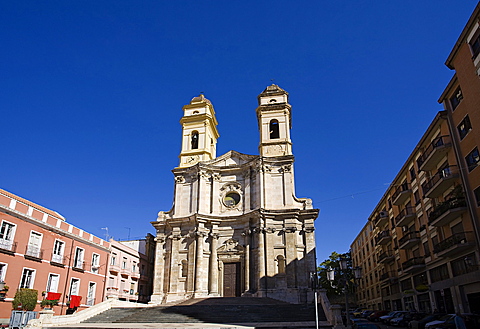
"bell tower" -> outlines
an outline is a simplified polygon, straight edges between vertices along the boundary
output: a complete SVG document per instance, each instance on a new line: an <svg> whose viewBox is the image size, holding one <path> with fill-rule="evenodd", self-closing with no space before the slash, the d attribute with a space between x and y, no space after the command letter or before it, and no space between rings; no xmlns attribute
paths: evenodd
<svg viewBox="0 0 480 329"><path fill-rule="evenodd" d="M260 135L259 152L261 156L268 157L272 157L288 155L292 155L292 143L290 138L291 120L291 106L288 102L288 93L277 85L273 84L269 86L257 97L259 105L256 110Z"/></svg>
<svg viewBox="0 0 480 329"><path fill-rule="evenodd" d="M215 112L212 103L201 94L191 100L191 102L183 107L184 114L180 122L182 125L182 148L179 156L180 160L179 168L192 166L201 161L207 161L216 158L216 144L219 136L217 128L218 123L215 117Z"/></svg>

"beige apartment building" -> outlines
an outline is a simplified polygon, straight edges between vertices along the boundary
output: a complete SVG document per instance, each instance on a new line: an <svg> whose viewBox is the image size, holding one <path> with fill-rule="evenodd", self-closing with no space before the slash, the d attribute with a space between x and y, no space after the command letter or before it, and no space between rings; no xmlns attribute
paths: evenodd
<svg viewBox="0 0 480 329"><path fill-rule="evenodd" d="M478 147L480 140L480 24L480 5L477 6L447 60L446 65L456 72L439 99L445 110L438 113L380 201L375 208L366 224L351 246L354 265L363 267L365 275L360 281L356 295L358 304L369 308L380 309L456 312L480 312L479 226L480 184L480 158Z"/></svg>

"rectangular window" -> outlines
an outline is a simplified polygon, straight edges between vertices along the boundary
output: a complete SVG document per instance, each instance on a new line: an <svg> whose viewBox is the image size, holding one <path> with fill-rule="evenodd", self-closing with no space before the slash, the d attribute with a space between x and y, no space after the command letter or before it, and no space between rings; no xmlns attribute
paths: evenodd
<svg viewBox="0 0 480 329"><path fill-rule="evenodd" d="M64 246L65 246L64 242L59 240L55 240L53 249L52 254L52 262L57 262L55 263L63 264L63 262Z"/></svg>
<svg viewBox="0 0 480 329"><path fill-rule="evenodd" d="M73 267L79 269L83 269L84 253L84 249L80 248L77 247L75 252L74 265Z"/></svg>
<svg viewBox="0 0 480 329"><path fill-rule="evenodd" d="M110 263L111 266L115 266L116 264L116 258L117 256L114 252L111 256Z"/></svg>
<svg viewBox="0 0 480 329"><path fill-rule="evenodd" d="M473 58L475 58L480 52L480 32L479 34L477 30L477 35L475 35L469 43L472 51Z"/></svg>
<svg viewBox="0 0 480 329"><path fill-rule="evenodd" d="M57 292L58 288L59 280L60 276L57 274L49 274L49 278L48 276L46 291L49 292Z"/></svg>
<svg viewBox="0 0 480 329"><path fill-rule="evenodd" d="M410 176L412 182L416 177L415 168L413 167L411 168L410 169Z"/></svg>
<svg viewBox="0 0 480 329"><path fill-rule="evenodd" d="M136 262L133 262L132 267L132 271L134 274L137 270L137 267Z"/></svg>
<svg viewBox="0 0 480 329"><path fill-rule="evenodd" d="M80 280L76 278L72 278L71 281L69 292L70 296L73 295L78 295L79 291L79 286Z"/></svg>
<svg viewBox="0 0 480 329"><path fill-rule="evenodd" d="M457 128L461 141L472 129L471 123L468 114L457 127Z"/></svg>
<svg viewBox="0 0 480 329"><path fill-rule="evenodd" d="M33 288L34 277L35 275L35 270L24 268L23 270L20 284L20 288L29 288L29 289Z"/></svg>
<svg viewBox="0 0 480 329"><path fill-rule="evenodd" d="M480 186L478 187L474 190L474 193L476 200L477 207L480 206Z"/></svg>
<svg viewBox="0 0 480 329"><path fill-rule="evenodd" d="M462 92L460 88L461 87L458 87L454 94L450 99L450 102L452 109L453 112L459 104L463 98Z"/></svg>
<svg viewBox="0 0 480 329"><path fill-rule="evenodd" d="M449 278L447 266L446 264L445 264L430 270L430 275L432 283L448 279Z"/></svg>
<svg viewBox="0 0 480 329"><path fill-rule="evenodd" d="M122 267L120 268L124 269L127 269L127 258L124 257L122 261Z"/></svg>
<svg viewBox="0 0 480 329"><path fill-rule="evenodd" d="M3 221L1 226L0 229L0 248L3 249L7 250L12 251L13 245L13 241L15 233L15 229L16 227L15 225L5 221Z"/></svg>
<svg viewBox="0 0 480 329"><path fill-rule="evenodd" d="M89 306L93 306L95 301L95 300L96 282L89 282L88 290L87 295L87 299L86 304Z"/></svg>
<svg viewBox="0 0 480 329"><path fill-rule="evenodd" d="M41 234L34 231L31 231L29 241L27 246L26 253L29 257L30 256L38 258L41 258L41 252L40 248L41 246L42 236Z"/></svg>
<svg viewBox="0 0 480 329"><path fill-rule="evenodd" d="M5 279L6 272L7 268L7 264L1 263L0 264L0 281L4 281Z"/></svg>
<svg viewBox="0 0 480 329"><path fill-rule="evenodd" d="M470 152L465 158L466 162L469 172L473 170L473 169L477 167L480 161L480 155L476 146L475 149Z"/></svg>
<svg viewBox="0 0 480 329"><path fill-rule="evenodd" d="M92 273L98 273L99 269L100 261L100 255L93 253L92 256L92 262L91 269Z"/></svg>

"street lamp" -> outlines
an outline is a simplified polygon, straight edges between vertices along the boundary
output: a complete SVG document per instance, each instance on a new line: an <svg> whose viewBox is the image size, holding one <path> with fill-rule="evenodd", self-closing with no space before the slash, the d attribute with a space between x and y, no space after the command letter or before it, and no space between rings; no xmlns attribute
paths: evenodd
<svg viewBox="0 0 480 329"><path fill-rule="evenodd" d="M339 258L339 263L341 275L340 281L343 283L345 298L346 320L347 324L346 325L347 328L351 328L350 321L349 307L348 296L348 285L349 280L347 276L347 270L352 270L354 275L354 279L360 279L362 276L362 268L360 267L351 268L348 263L347 259L343 257ZM335 278L335 270L330 267L327 270L327 279L331 282L333 282Z"/></svg>

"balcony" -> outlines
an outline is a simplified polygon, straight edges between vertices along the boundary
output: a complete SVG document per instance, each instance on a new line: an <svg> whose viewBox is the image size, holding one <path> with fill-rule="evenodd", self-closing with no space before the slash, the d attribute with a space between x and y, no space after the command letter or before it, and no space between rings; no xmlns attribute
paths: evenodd
<svg viewBox="0 0 480 329"><path fill-rule="evenodd" d="M120 271L120 266L115 264L110 264L109 269L110 272L116 274L118 274Z"/></svg>
<svg viewBox="0 0 480 329"><path fill-rule="evenodd" d="M411 231L413 232L408 232L398 241L400 250L401 249L409 249L416 245L420 242L420 235L418 231Z"/></svg>
<svg viewBox="0 0 480 329"><path fill-rule="evenodd" d="M61 265L65 265L66 261L65 262L65 257L62 255L60 255L52 254L51 261L51 263L53 263Z"/></svg>
<svg viewBox="0 0 480 329"><path fill-rule="evenodd" d="M434 245L434 253L439 257L449 257L466 250L475 246L475 241L474 237L473 232L460 232L462 233L457 233Z"/></svg>
<svg viewBox="0 0 480 329"><path fill-rule="evenodd" d="M131 278L134 279L138 280L140 277L140 273L137 271L132 271L130 275Z"/></svg>
<svg viewBox="0 0 480 329"><path fill-rule="evenodd" d="M384 251L386 252L379 253L377 256L377 262L380 263L388 263L394 261L395 257L392 251Z"/></svg>
<svg viewBox="0 0 480 329"><path fill-rule="evenodd" d="M409 223L415 218L416 218L416 211L414 207L408 206L410 207L405 207L395 218L396 227L397 226L405 226Z"/></svg>
<svg viewBox="0 0 480 329"><path fill-rule="evenodd" d="M418 158L417 163L419 169L424 171L428 171L434 169L438 163L448 152L451 146L450 136L446 135L447 136L441 136L437 138L433 141L430 144L420 157Z"/></svg>
<svg viewBox="0 0 480 329"><path fill-rule="evenodd" d="M375 238L375 243L378 245L384 245L388 243L391 239L390 232L388 231L381 231Z"/></svg>
<svg viewBox="0 0 480 329"><path fill-rule="evenodd" d="M396 189L392 197L392 201L394 205L400 205L410 198L412 191L409 186L408 183L403 183Z"/></svg>
<svg viewBox="0 0 480 329"><path fill-rule="evenodd" d="M452 166L441 169L437 172L433 177L422 185L423 195L428 198L434 198L439 196L443 193L450 187L454 184L455 180L459 177L457 166Z"/></svg>
<svg viewBox="0 0 480 329"><path fill-rule="evenodd" d="M387 223L389 218L388 213L385 211L381 211L375 218L373 222L375 227L381 227Z"/></svg>
<svg viewBox="0 0 480 329"><path fill-rule="evenodd" d="M11 240L1 239L0 240L0 252L12 255L16 252L17 244L18 243Z"/></svg>
<svg viewBox="0 0 480 329"><path fill-rule="evenodd" d="M385 286L389 285L398 281L398 275L394 272L387 272L380 275L380 279L381 285Z"/></svg>
<svg viewBox="0 0 480 329"><path fill-rule="evenodd" d="M85 262L81 260L74 260L74 263L72 267L72 270L83 273L85 270Z"/></svg>
<svg viewBox="0 0 480 329"><path fill-rule="evenodd" d="M447 225L453 220L457 218L461 215L467 211L466 202L464 198L455 198L443 202L436 206L433 211L429 213L428 217L428 221L429 225L438 227Z"/></svg>
<svg viewBox="0 0 480 329"><path fill-rule="evenodd" d="M421 270L425 268L425 261L424 257L414 257L403 263L402 264L402 268L404 273L412 273Z"/></svg>
<svg viewBox="0 0 480 329"><path fill-rule="evenodd" d="M37 246L29 245L27 245L25 251L24 257L28 259L37 261L41 261L43 256L43 249L41 249Z"/></svg>

